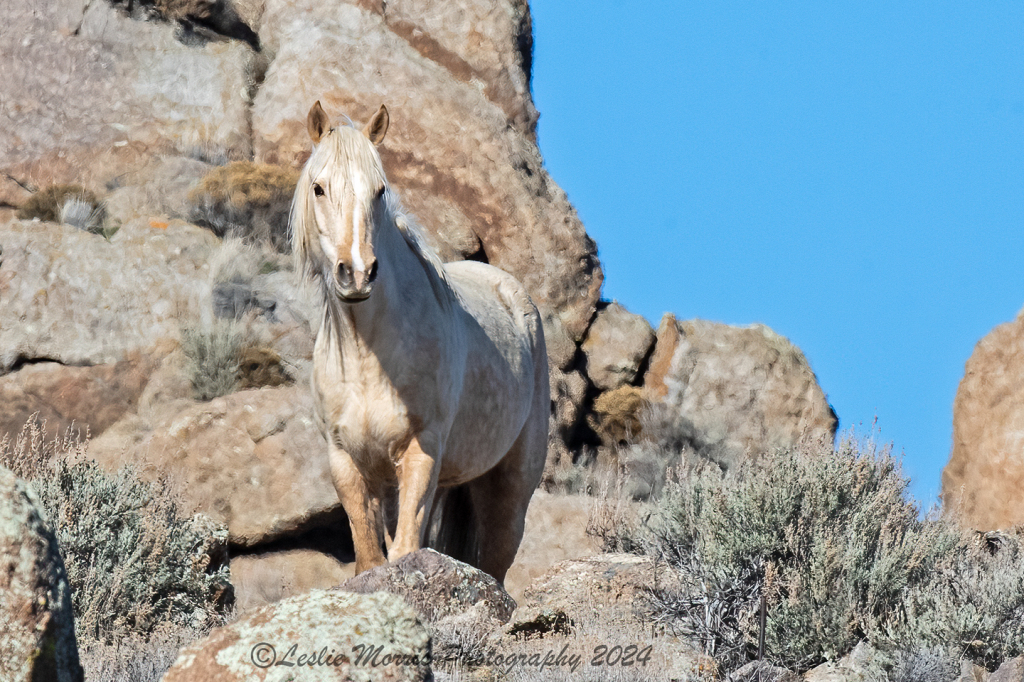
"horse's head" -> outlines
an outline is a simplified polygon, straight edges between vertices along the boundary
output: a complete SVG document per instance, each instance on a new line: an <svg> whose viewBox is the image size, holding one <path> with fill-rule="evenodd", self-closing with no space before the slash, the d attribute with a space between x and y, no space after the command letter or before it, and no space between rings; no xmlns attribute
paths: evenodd
<svg viewBox="0 0 1024 682"><path fill-rule="evenodd" d="M368 298L378 273L378 263L374 246L379 220L387 211L387 184L380 158L375 148L383 139L389 124L388 110L382 105L361 132L350 126L332 127L318 100L308 113L307 124L310 137L316 146L300 177L293 205L292 221L293 245L296 255L306 271L321 279L325 290L332 292L343 301L354 303Z"/></svg>

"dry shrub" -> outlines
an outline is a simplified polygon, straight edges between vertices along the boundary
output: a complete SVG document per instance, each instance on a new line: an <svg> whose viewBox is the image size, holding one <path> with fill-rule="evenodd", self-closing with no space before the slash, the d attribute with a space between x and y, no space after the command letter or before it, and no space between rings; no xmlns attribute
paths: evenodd
<svg viewBox="0 0 1024 682"><path fill-rule="evenodd" d="M79 657L87 680L91 682L159 682L177 658L180 651L205 635L204 631L188 627L164 626L145 637L133 634L127 634L109 643L93 640L80 641Z"/></svg>
<svg viewBox="0 0 1024 682"><path fill-rule="evenodd" d="M289 167L249 162L235 162L211 171L190 193L191 219L198 224L210 228L220 237L231 236L241 238L248 242L268 242L281 252L289 250L288 231L288 215L299 172Z"/></svg>
<svg viewBox="0 0 1024 682"><path fill-rule="evenodd" d="M619 444L638 438L642 430L641 415L648 406L640 387L625 385L599 395L593 405L593 415L587 415L592 427L598 434L605 444Z"/></svg>
<svg viewBox="0 0 1024 682"><path fill-rule="evenodd" d="M8 436L0 442L0 462L31 483L38 494L57 539L68 574L79 642L111 643L130 635L142 638L166 629L200 631L220 622L231 597L227 563L227 530L203 515L184 515L165 483L146 483L129 467L110 474L87 458L87 442L72 432L50 441L43 426L33 417L13 442Z"/></svg>
<svg viewBox="0 0 1024 682"><path fill-rule="evenodd" d="M901 665L904 678L914 678L917 669L963 655L991 668L1006 658L1024 653L1024 554L1016 537L1002 541L995 551L981 551L948 520L921 517L907 490L908 483L888 448L846 437L835 450L828 444L810 445L748 461L726 474L711 465L685 474L668 484L662 496L631 515L607 513L604 527L597 529L611 549L643 553L665 560L682 572L685 589L652 593L656 620L697 642L728 669L736 668L755 654L758 636L757 611L762 594L767 600L766 650L769 659L791 669L806 670L824 661L842 658L860 639L893 654L889 665ZM934 647L942 649L944 658L913 657L907 652Z"/></svg>
<svg viewBox="0 0 1024 682"><path fill-rule="evenodd" d="M22 204L17 213L18 219L27 220L38 219L44 221L71 225L90 232L102 233L103 209L95 194L82 186L71 184L61 184L50 186L33 194Z"/></svg>
<svg viewBox="0 0 1024 682"><path fill-rule="evenodd" d="M238 383L239 357L243 349L244 338L241 326L232 320L218 320L211 323L182 328L182 350L186 359L186 370L196 399L206 401L235 392Z"/></svg>

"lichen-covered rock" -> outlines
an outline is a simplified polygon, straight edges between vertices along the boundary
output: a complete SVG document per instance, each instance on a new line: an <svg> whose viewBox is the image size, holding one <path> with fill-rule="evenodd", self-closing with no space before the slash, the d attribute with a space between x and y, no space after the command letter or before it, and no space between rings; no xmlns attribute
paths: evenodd
<svg viewBox="0 0 1024 682"><path fill-rule="evenodd" d="M0 375L20 361L51 360L67 365L91 365L116 363L131 352L148 349L164 338L178 338L182 319L197 318L209 304L208 259L220 241L207 230L180 222L152 224L142 218L122 228L111 240L72 227L51 223L14 221L0 227L0 244L3 248L0 282Z"/></svg>
<svg viewBox="0 0 1024 682"><path fill-rule="evenodd" d="M616 302L599 304L597 314L589 329L581 347L586 357L586 373L593 384L601 391L609 391L634 382L641 365L655 340L655 335L650 325L642 316L633 314Z"/></svg>
<svg viewBox="0 0 1024 682"><path fill-rule="evenodd" d="M659 328L656 343L644 381L645 395L654 407L662 433L645 433L646 438L667 440L725 468L748 456L794 446L802 440L833 439L838 421L803 353L786 339L761 324L743 328L699 320L677 322L671 314L666 314Z"/></svg>
<svg viewBox="0 0 1024 682"><path fill-rule="evenodd" d="M332 483L323 438L312 419L313 409L308 388L293 386L242 391L203 404L191 401L170 403L172 410L153 410L150 417L130 415L91 443L88 454L106 467L115 468L126 462L134 463L143 471L180 481L183 498L197 510L228 526L231 543L249 547L306 531L327 514L338 514L341 506ZM336 532L348 532L342 522Z"/></svg>
<svg viewBox="0 0 1024 682"><path fill-rule="evenodd" d="M247 613L230 624L216 629L200 641L184 649L163 678L163 682L249 682L288 679L365 682L384 680L392 682L432 680L430 637L420 618L402 599L385 593L357 594L347 592L314 590Z"/></svg>
<svg viewBox="0 0 1024 682"><path fill-rule="evenodd" d="M997 326L978 343L966 364L953 406L953 443L951 455L942 475L942 497L945 508L959 513L965 525L980 530L1007 528L1024 523L1024 311L1015 320Z"/></svg>
<svg viewBox="0 0 1024 682"><path fill-rule="evenodd" d="M52 680L56 682L79 682L84 677L79 662L71 599L71 590L55 536L45 521L45 514L38 499L27 483L19 479L8 469L0 467L0 679L12 682L34 682L38 680Z"/></svg>
<svg viewBox="0 0 1024 682"><path fill-rule="evenodd" d="M393 562L365 572L343 583L336 589L361 593L390 593L400 596L416 610L428 625L433 637L433 653L435 660L455 662L476 652L490 634L498 632L515 608L515 602L491 576L471 566L430 549L421 549Z"/></svg>
<svg viewBox="0 0 1024 682"><path fill-rule="evenodd" d="M364 121L384 101L391 113L391 128L380 150L388 177L407 207L418 217L445 258L482 257L520 279L545 316L557 318L558 324L545 324L548 338L564 335L575 342L581 339L595 310L603 277L594 246L566 197L545 171L539 150L530 135L510 124L507 111L487 97L485 84L458 79L451 61L439 52L420 52L431 38L397 30L374 3L324 3L313 0L268 0L261 22L260 38L274 56L252 108L257 162L299 165L310 152L305 118L311 104L318 99L332 116ZM442 23L436 3L429 6L439 17L427 23ZM424 3L414 13L425 23ZM494 10L495 17L507 16L508 9ZM462 16L471 21L476 9Z"/></svg>
<svg viewBox="0 0 1024 682"><path fill-rule="evenodd" d="M402 596L429 624L451 615L461 613L475 604L484 603L488 614L502 623L508 620L516 604L494 578L480 570L431 549L425 548L407 555L395 562L383 565L362 573L339 586L338 590L362 593L384 591Z"/></svg>

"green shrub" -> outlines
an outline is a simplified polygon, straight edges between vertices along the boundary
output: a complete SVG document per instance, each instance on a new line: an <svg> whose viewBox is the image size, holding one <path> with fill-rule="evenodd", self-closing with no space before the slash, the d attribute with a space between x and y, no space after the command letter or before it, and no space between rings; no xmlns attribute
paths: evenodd
<svg viewBox="0 0 1024 682"><path fill-rule="evenodd" d="M647 507L641 521L605 530L606 541L617 549L647 553L667 560L679 569L688 588L672 593L653 593L655 617L700 641L706 652L720 658L727 668L749 659L756 650L758 636L757 609L762 593L767 601L766 649L771 660L800 671L842 656L861 639L877 646L889 646L907 637L906 594L922 595L930 588L934 569L956 552L962 540L959 532L946 522L919 520L919 509L907 496L907 482L890 451L846 438L835 451L827 444L777 453L747 462L726 475L713 466L692 472L667 486L662 497ZM927 639L918 644L948 643Z"/></svg>
<svg viewBox="0 0 1024 682"><path fill-rule="evenodd" d="M298 171L289 167L247 162L236 162L213 170L190 193L191 219L198 224L210 228L220 237L233 236L252 242L269 242L282 253L290 248L287 227L291 200L299 175Z"/></svg>
<svg viewBox="0 0 1024 682"><path fill-rule="evenodd" d="M226 561L227 530L201 515L183 515L165 483L148 483L139 479L129 467L110 474L86 458L87 444L72 434L49 442L42 426L33 418L13 443L9 437L0 442L0 462L34 485L58 540L69 578L78 637L108 643L129 635L144 636L170 626L199 631L219 622L231 594Z"/></svg>

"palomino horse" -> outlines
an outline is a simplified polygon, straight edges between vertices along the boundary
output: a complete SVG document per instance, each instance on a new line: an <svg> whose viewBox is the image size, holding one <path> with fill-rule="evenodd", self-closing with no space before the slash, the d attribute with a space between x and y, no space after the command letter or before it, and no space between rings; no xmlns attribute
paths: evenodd
<svg viewBox="0 0 1024 682"><path fill-rule="evenodd" d="M310 110L306 124L315 147L299 178L291 213L292 244L298 268L318 285L324 310L314 349L313 393L318 418L326 438L333 482L351 524L358 573L429 545L475 565L502 582L522 539L526 509L542 474L546 453L549 401L547 354L539 314L521 284L507 273L480 262L441 263L390 191L375 144L382 142L390 120L383 105L361 132L349 125L332 127L318 101Z"/></svg>

